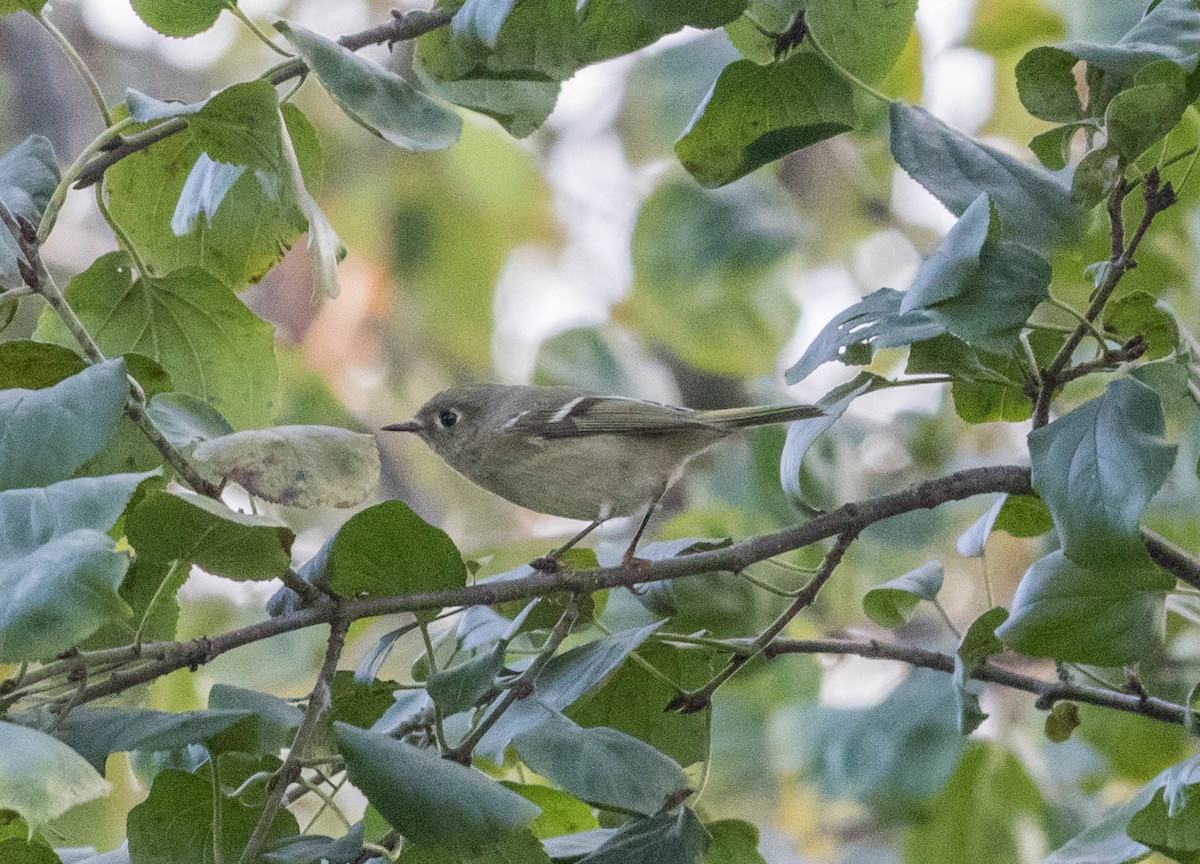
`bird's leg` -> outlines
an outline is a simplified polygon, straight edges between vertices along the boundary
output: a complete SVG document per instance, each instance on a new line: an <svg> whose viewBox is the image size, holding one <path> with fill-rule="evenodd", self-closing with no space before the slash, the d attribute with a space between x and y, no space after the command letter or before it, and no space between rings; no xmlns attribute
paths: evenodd
<svg viewBox="0 0 1200 864"><path fill-rule="evenodd" d="M562 555L577 544L603 523L604 519L596 519L562 546L552 551L545 556L533 560L529 565L536 570L551 573L556 572L559 568L558 562Z"/></svg>
<svg viewBox="0 0 1200 864"><path fill-rule="evenodd" d="M628 573L634 574L644 570L649 567L650 562L635 555L638 544L658 504L665 492L668 485L667 483L651 501L643 518L629 546L622 557L622 567ZM630 591L636 594L643 593L634 586L630 586Z"/></svg>

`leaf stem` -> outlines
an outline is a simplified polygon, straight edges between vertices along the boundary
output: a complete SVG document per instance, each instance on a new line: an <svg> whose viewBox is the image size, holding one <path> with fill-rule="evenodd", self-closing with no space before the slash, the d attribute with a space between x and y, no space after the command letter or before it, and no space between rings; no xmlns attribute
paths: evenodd
<svg viewBox="0 0 1200 864"><path fill-rule="evenodd" d="M105 126L111 127L114 121L97 81L86 64L73 46L66 37L48 18L44 10L35 16L38 21L59 46L90 89L92 97L98 108Z"/></svg>
<svg viewBox="0 0 1200 864"><path fill-rule="evenodd" d="M52 194L42 215L37 232L37 243L41 244L45 242L55 223L70 187L92 157L103 149L119 135L121 131L134 123L133 118L126 118L110 125L87 145L64 173Z"/></svg>
<svg viewBox="0 0 1200 864"><path fill-rule="evenodd" d="M834 59L821 44L811 26L806 24L805 36L815 52L819 56L838 74L849 83L880 102L890 106L895 100L868 84L852 73Z"/></svg>
<svg viewBox="0 0 1200 864"><path fill-rule="evenodd" d="M438 668L433 644L429 633L428 624L422 620L419 625L419 629L425 648L429 668L431 675L438 673ZM445 735L443 719L441 709L435 702L433 705L435 734L440 754L448 753L449 747Z"/></svg>
<svg viewBox="0 0 1200 864"><path fill-rule="evenodd" d="M235 0L226 0L226 8L261 41L274 52L290 60L295 55L273 42L270 36L264 31L237 6Z"/></svg>

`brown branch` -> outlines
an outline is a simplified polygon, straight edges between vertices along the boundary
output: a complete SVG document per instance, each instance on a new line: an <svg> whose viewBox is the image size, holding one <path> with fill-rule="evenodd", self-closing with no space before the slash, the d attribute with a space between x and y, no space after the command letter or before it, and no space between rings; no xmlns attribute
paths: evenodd
<svg viewBox="0 0 1200 864"><path fill-rule="evenodd" d="M1060 681L1046 681L987 663L977 668L971 677L976 680L1030 693L1038 697L1036 707L1045 711L1059 701L1074 701L1134 714L1163 722L1184 725L1187 712L1185 706L1154 697L1137 695L1093 686ZM950 674L954 672L954 658L949 655L912 646L887 643L875 640L859 641L833 639L817 640L780 639L770 644L762 653L769 658L790 654L839 654L900 661L916 667L932 669ZM729 650L752 651L752 640L726 640Z"/></svg>
<svg viewBox="0 0 1200 864"><path fill-rule="evenodd" d="M527 577L446 590L318 605L227 632L182 643L146 643L141 654L151 660L135 668L120 671L83 689L79 700L83 703L128 690L181 668L195 668L230 650L279 635L332 621L336 604L347 620L413 611L496 604L566 591L580 594L718 571L737 572L756 563L843 533L858 533L873 524L895 516L978 495L991 493L1030 494L1030 470L1019 466L992 466L968 469L863 502L846 504L805 524L715 550L653 562L635 570L615 567L550 574L540 572Z"/></svg>
<svg viewBox="0 0 1200 864"><path fill-rule="evenodd" d="M279 810L288 787L300 778L303 759L324 715L331 703L332 683L351 621L340 614L340 609L334 608L324 659L304 712L285 761L268 782L266 791L267 797L257 823L237 863L248 864L255 861Z"/></svg>
<svg viewBox="0 0 1200 864"><path fill-rule="evenodd" d="M725 668L699 689L679 694L668 702L664 710L669 712L692 713L710 708L711 700L717 689L767 647L799 612L811 605L858 535L848 532L839 536L834 546L826 555L820 567L813 577L796 596L792 604L750 644L749 650L735 654Z"/></svg>
<svg viewBox="0 0 1200 864"><path fill-rule="evenodd" d="M343 36L336 41L353 52L372 44L389 44L413 39L449 23L455 13L451 8L430 10L415 10L401 14L394 12L392 20L356 33ZM125 158L181 131L188 126L184 118L174 118L140 134L124 138L88 163L80 173L74 189L85 188L98 182L108 168ZM283 63L271 70L266 78L275 86L309 72L309 67L302 58L297 57Z"/></svg>
<svg viewBox="0 0 1200 864"><path fill-rule="evenodd" d="M1143 192L1145 207L1141 221L1126 245L1122 208L1126 197L1133 187L1122 179L1110 193L1107 200L1107 209L1110 221L1110 256L1103 279L1095 291L1090 304L1084 315L1087 325L1081 322L1068 337L1046 369L1041 371L1039 388L1034 408L1033 425L1037 428L1049 422L1050 401L1065 381L1064 374L1075 350L1100 316L1123 276L1136 265L1134 256L1154 218L1176 202L1175 192L1170 182L1162 183L1157 169L1153 169L1145 175Z"/></svg>

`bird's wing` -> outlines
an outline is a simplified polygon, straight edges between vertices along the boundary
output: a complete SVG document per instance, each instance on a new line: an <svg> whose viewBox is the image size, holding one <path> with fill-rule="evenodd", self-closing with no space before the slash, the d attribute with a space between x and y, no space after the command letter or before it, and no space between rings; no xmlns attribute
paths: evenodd
<svg viewBox="0 0 1200 864"><path fill-rule="evenodd" d="M574 398L562 404L556 400L552 406L542 406L519 413L504 424L505 431L545 438L567 438L603 434L651 435L690 430L728 431L720 426L700 419L695 411L634 399L586 395Z"/></svg>

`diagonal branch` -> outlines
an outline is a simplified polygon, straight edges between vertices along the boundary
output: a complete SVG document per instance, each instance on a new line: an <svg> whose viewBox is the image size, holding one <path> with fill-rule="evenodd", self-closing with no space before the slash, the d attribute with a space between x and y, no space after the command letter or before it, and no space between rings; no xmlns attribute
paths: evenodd
<svg viewBox="0 0 1200 864"><path fill-rule="evenodd" d="M392 44L413 39L449 23L455 13L453 9L415 10L401 14L394 12L392 20L356 33L343 36L336 41L353 52L372 44ZM108 168L130 155L146 148L185 129L188 123L181 118L175 118L135 136L122 140L103 153L92 159L80 173L75 188L85 188L98 182ZM309 67L302 58L294 58L284 62L265 73L269 81L275 85L308 73Z"/></svg>

